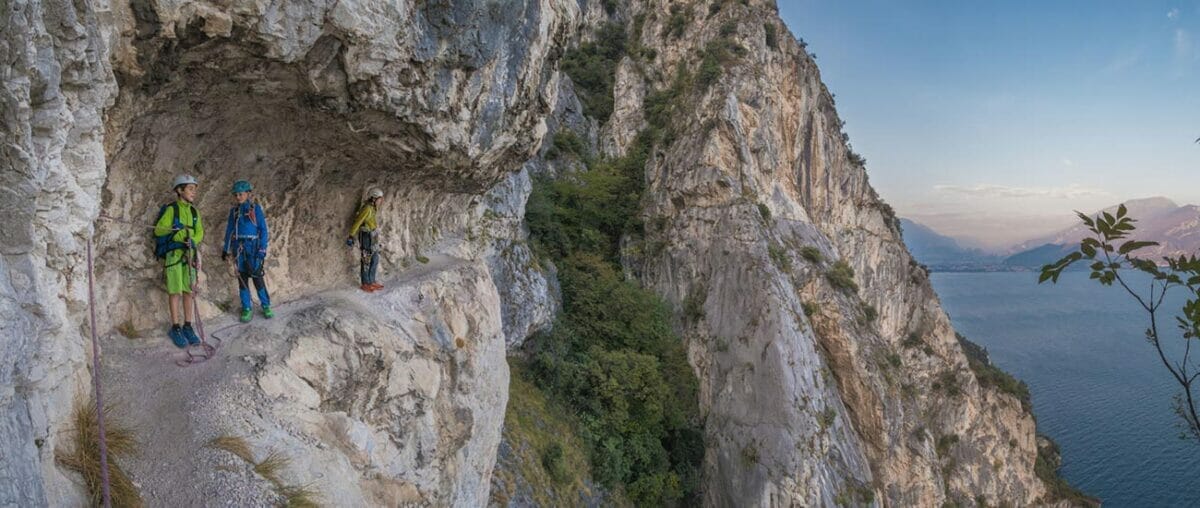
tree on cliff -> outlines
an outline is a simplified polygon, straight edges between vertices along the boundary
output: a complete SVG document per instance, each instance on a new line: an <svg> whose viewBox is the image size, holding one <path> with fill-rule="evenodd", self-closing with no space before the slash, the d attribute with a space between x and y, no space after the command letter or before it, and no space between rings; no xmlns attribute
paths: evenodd
<svg viewBox="0 0 1200 508"><path fill-rule="evenodd" d="M1158 244L1156 242L1132 240L1131 236L1136 229L1133 224L1136 220L1128 216L1126 207L1122 204L1114 215L1104 211L1094 217L1076 212L1092 236L1082 238L1077 250L1052 263L1042 267L1039 283L1049 281L1056 283L1063 271L1074 262L1090 262L1091 278L1106 286L1119 285L1147 312L1149 324L1144 337L1156 350L1163 364L1183 389L1174 399L1174 410L1184 421L1181 437L1193 439L1200 444L1200 419L1198 415L1196 398L1200 396L1200 390L1193 391L1200 376L1200 363L1189 356L1193 341L1200 340L1200 259L1195 256L1164 257L1165 267L1150 260L1135 256L1138 250ZM1185 291L1187 298L1175 320L1184 341L1182 359L1175 359L1164 349L1159 325L1165 311L1162 307L1166 296L1169 291ZM1143 293L1130 287L1130 271L1144 273L1150 277L1149 289Z"/></svg>

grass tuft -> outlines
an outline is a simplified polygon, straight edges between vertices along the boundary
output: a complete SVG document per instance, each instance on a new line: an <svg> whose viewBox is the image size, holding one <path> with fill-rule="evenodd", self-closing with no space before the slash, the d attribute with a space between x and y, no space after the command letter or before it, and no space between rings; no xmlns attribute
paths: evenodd
<svg viewBox="0 0 1200 508"><path fill-rule="evenodd" d="M131 319L127 319L119 324L116 329L123 336L129 339L136 339L141 338L141 334L136 329Z"/></svg>
<svg viewBox="0 0 1200 508"><path fill-rule="evenodd" d="M249 445L243 438L235 436L223 435L210 440L206 445L212 448L229 452L250 464L254 464L255 462L253 454Z"/></svg>
<svg viewBox="0 0 1200 508"><path fill-rule="evenodd" d="M279 475L290 463L290 459L281 453L276 451L271 451L263 460L254 465L254 469L255 473L264 478L279 486L283 485Z"/></svg>
<svg viewBox="0 0 1200 508"><path fill-rule="evenodd" d="M80 474L83 478L92 506L102 503L102 484L99 445L99 424L96 413L94 400L77 400L73 408L69 438L74 442L71 451L55 450L56 462L65 468ZM109 405L104 408L105 433L109 470L111 502L115 506L141 507L142 500L137 488L118 463L137 454L139 445L133 432L125 422L121 411L125 406Z"/></svg>
<svg viewBox="0 0 1200 508"><path fill-rule="evenodd" d="M290 508L316 508L320 506L319 502L320 496L319 491L309 484L303 485L290 485L279 487L278 492L284 499L284 506Z"/></svg>

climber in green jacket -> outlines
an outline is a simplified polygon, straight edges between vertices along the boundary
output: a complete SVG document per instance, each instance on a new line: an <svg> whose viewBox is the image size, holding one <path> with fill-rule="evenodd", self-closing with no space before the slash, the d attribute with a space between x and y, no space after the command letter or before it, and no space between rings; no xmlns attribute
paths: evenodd
<svg viewBox="0 0 1200 508"><path fill-rule="evenodd" d="M172 182L177 201L162 207L153 232L158 242L155 253L164 259L164 272L169 300L169 312L172 325L168 334L176 346L182 348L190 344L199 344L200 340L192 327L194 304L191 286L199 280L199 272L195 269L196 251L205 234L199 212L193 205L199 193L197 181L190 175L181 175Z"/></svg>
<svg viewBox="0 0 1200 508"><path fill-rule="evenodd" d="M376 281L376 271L379 259L378 250L378 238L377 209L383 197L383 191L375 187L369 193L368 198L361 206L357 214L346 242L347 246L354 246L354 236L358 235L361 252L361 265L360 270L361 290L368 292L373 292L385 287Z"/></svg>

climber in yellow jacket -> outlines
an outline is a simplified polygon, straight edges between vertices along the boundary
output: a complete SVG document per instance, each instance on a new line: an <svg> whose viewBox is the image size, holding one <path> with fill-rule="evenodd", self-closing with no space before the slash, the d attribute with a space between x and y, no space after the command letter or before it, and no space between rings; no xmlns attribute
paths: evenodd
<svg viewBox="0 0 1200 508"><path fill-rule="evenodd" d="M181 175L172 182L177 201L162 206L154 230L156 241L156 255L164 260L164 272L169 300L169 312L172 325L168 333L175 346L182 348L190 344L199 344L200 340L192 327L194 305L191 285L198 280L199 274L195 267L195 254L204 235L203 225L199 212L193 205L198 195L198 182L190 175ZM180 319L180 304L184 318Z"/></svg>
<svg viewBox="0 0 1200 508"><path fill-rule="evenodd" d="M383 197L382 190L375 188L370 191L367 199L360 207L345 243L349 246L354 246L354 236L358 236L361 252L361 265L360 270L361 290L368 292L374 292L384 287L376 281L376 272L379 258L378 251L378 238L377 209Z"/></svg>

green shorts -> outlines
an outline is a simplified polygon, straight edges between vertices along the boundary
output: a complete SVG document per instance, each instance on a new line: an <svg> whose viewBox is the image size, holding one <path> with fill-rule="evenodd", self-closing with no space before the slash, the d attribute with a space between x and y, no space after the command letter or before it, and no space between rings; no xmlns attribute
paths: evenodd
<svg viewBox="0 0 1200 508"><path fill-rule="evenodd" d="M168 295L175 295L183 293L191 293L191 285L193 274L193 270L191 266L185 263L179 262L164 268L164 272L166 281Z"/></svg>

